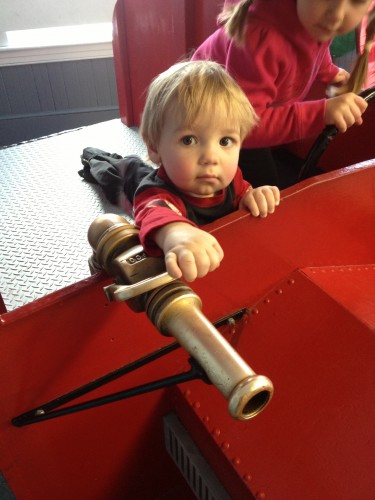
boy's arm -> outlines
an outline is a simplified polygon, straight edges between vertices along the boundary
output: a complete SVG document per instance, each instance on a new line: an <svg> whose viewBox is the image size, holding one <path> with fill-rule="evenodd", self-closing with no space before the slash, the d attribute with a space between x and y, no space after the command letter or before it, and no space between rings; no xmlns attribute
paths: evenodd
<svg viewBox="0 0 375 500"><path fill-rule="evenodd" d="M172 277L177 278L183 277L188 281L193 281L198 277L202 277L219 267L220 263L223 258L224 254L222 249L216 238L207 232L185 222L173 222L155 230L153 236L156 243L164 252L167 271Z"/></svg>
<svg viewBox="0 0 375 500"><path fill-rule="evenodd" d="M140 228L140 240L146 252L151 255L159 255L164 253L167 271L172 277L177 278L183 277L188 281L192 281L196 278L204 276L218 267L223 257L223 252L217 240L207 232L200 229L186 217L186 210L182 200L168 192L151 189L136 197L135 216L135 222Z"/></svg>

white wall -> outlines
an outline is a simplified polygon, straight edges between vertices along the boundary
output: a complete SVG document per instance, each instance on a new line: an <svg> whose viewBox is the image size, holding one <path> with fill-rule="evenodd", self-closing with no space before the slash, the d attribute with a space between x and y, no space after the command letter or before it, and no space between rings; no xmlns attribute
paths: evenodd
<svg viewBox="0 0 375 500"><path fill-rule="evenodd" d="M105 22L110 22L116 0L0 0L0 32L48 27L64 26Z"/></svg>

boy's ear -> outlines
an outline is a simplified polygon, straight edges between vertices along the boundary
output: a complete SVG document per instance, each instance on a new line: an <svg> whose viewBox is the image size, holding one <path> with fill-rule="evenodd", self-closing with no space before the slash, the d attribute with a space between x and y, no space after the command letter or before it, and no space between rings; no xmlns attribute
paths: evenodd
<svg viewBox="0 0 375 500"><path fill-rule="evenodd" d="M151 145L147 145L148 155L150 159L153 163L158 164L161 162L161 159L159 154L157 150Z"/></svg>

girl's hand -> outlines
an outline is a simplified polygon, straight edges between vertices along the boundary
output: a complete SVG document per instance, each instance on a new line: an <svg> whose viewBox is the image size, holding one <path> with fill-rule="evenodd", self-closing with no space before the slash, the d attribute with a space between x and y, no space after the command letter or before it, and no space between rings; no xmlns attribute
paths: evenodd
<svg viewBox="0 0 375 500"><path fill-rule="evenodd" d="M242 198L240 204L240 208L247 208L254 217L266 217L269 213L273 213L280 202L280 190L275 186L270 186L266 185L255 188L250 187Z"/></svg>
<svg viewBox="0 0 375 500"><path fill-rule="evenodd" d="M351 126L355 124L360 125L363 123L362 116L368 105L366 101L355 93L350 92L339 96L327 99L326 105L325 120L327 125L335 125L339 132L344 132Z"/></svg>
<svg viewBox="0 0 375 500"><path fill-rule="evenodd" d="M336 85L345 85L348 81L350 77L350 73L344 69L340 68L340 70L339 71L331 82L331 84Z"/></svg>
<svg viewBox="0 0 375 500"><path fill-rule="evenodd" d="M337 73L335 77L327 87L326 90L326 97L330 98L338 96L348 92L349 90L347 85L349 81L350 75L346 70L340 68L339 72Z"/></svg>
<svg viewBox="0 0 375 500"><path fill-rule="evenodd" d="M218 268L224 256L223 250L217 240L209 233L196 227L184 222L173 222L158 229L155 233L155 241L165 254L165 258L166 268L169 275L175 278L179 278L183 277L188 282L194 281L197 277L203 277L208 273Z"/></svg>

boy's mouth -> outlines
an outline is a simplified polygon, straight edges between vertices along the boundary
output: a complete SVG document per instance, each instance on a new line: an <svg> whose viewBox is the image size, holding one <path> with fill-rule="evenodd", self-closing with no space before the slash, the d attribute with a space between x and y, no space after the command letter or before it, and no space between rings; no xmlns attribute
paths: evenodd
<svg viewBox="0 0 375 500"><path fill-rule="evenodd" d="M198 179L203 180L216 180L217 178L217 176L208 174L206 174L198 176Z"/></svg>

